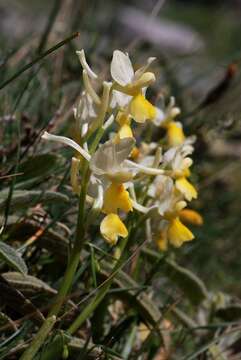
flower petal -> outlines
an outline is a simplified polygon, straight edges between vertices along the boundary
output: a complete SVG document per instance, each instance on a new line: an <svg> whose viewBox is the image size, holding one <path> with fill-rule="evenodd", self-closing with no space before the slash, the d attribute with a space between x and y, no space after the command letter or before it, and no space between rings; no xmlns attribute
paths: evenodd
<svg viewBox="0 0 241 360"><path fill-rule="evenodd" d="M191 241L194 237L194 236L190 230L184 225L183 225L179 219L180 218L175 218L171 220L167 232L168 239L171 244L176 247L180 247L184 242Z"/></svg>
<svg viewBox="0 0 241 360"><path fill-rule="evenodd" d="M102 221L100 227L100 231L102 235L105 239L110 245L115 245L117 241L119 236L123 237L127 237L128 235L128 231L126 227L117 214L108 214Z"/></svg>
<svg viewBox="0 0 241 360"><path fill-rule="evenodd" d="M99 148L92 157L90 164L92 171L97 175L103 175L107 173L113 174L115 172L119 171L120 167L124 160L128 157L131 152L135 142L134 138L126 138L121 140L117 143L113 142L112 140L108 141L99 147Z"/></svg>
<svg viewBox="0 0 241 360"><path fill-rule="evenodd" d="M76 53L78 56L81 64L83 68L84 69L85 69L88 74L89 77L93 79L97 79L98 77L92 70L88 64L86 60L84 51L83 49L80 51L76 51Z"/></svg>
<svg viewBox="0 0 241 360"><path fill-rule="evenodd" d="M203 219L201 215L198 212L191 209L184 209L180 211L179 215L181 220L185 223L189 223L194 225L201 226L203 223Z"/></svg>
<svg viewBox="0 0 241 360"><path fill-rule="evenodd" d="M149 57L147 60L146 64L140 68L135 72L135 79L137 79L143 75L152 63L152 62L156 60L156 57Z"/></svg>
<svg viewBox="0 0 241 360"><path fill-rule="evenodd" d="M45 131L41 137L46 140L48 140L61 143L69 146L76 150L79 153L88 161L90 161L91 157L89 153L82 148L81 146L71 139L63 136L59 136L53 135Z"/></svg>
<svg viewBox="0 0 241 360"><path fill-rule="evenodd" d="M164 174L165 171L162 169L150 167L145 166L139 163L134 162L130 160L125 160L123 164L130 168L130 170L132 170L136 169L137 171L138 172L149 175L160 175Z"/></svg>
<svg viewBox="0 0 241 360"><path fill-rule="evenodd" d="M110 102L110 106L112 109L118 107L123 108L128 105L130 101L132 98L131 96L123 93L117 90L113 90L112 93L112 97Z"/></svg>
<svg viewBox="0 0 241 360"><path fill-rule="evenodd" d="M113 53L113 56L111 64L111 75L114 80L121 86L125 86L131 83L133 79L134 75L134 71L130 60L128 55L123 53L119 50L115 50Z"/></svg>
<svg viewBox="0 0 241 360"><path fill-rule="evenodd" d="M132 202L129 195L128 191L125 188L123 184L119 184L113 183L106 189L104 196L104 200L103 211L107 214L113 213L117 213L118 210L121 210L127 213L133 210L132 206Z"/></svg>
<svg viewBox="0 0 241 360"><path fill-rule="evenodd" d="M168 144L171 148L172 147L178 146L183 144L185 140L185 136L181 125L182 124L172 121L166 124L167 131L167 138Z"/></svg>
<svg viewBox="0 0 241 360"><path fill-rule="evenodd" d="M131 125L125 124L121 126L118 132L118 135L119 139L129 138L133 138L133 134L130 126Z"/></svg>
<svg viewBox="0 0 241 360"><path fill-rule="evenodd" d="M156 117L157 112L155 107L147 100L145 98L142 94L137 94L139 95L134 96L130 104L130 113L136 122L143 123L147 120L147 119L152 120Z"/></svg>
<svg viewBox="0 0 241 360"><path fill-rule="evenodd" d="M196 190L194 186L184 177L180 177L182 178L177 179L175 183L176 187L184 196L188 201L191 201L193 198L196 199L198 195Z"/></svg>

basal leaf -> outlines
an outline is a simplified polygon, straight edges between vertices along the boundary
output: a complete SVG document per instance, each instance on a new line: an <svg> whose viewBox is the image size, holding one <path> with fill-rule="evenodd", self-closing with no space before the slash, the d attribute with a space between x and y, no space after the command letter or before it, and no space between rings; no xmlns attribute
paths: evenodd
<svg viewBox="0 0 241 360"><path fill-rule="evenodd" d="M15 269L23 274L27 274L28 270L26 265L24 261L20 255L15 249L3 242L0 242L0 258L4 260L10 267Z"/></svg>
<svg viewBox="0 0 241 360"><path fill-rule="evenodd" d="M31 190L33 191L23 190L16 190L13 194L11 201L11 208L14 208L14 210L23 208L31 206L33 206L38 203L47 203L55 201L67 202L68 201L68 197L62 193L51 191ZM1 192L0 195L0 212L4 211L7 199L7 193L5 192Z"/></svg>
<svg viewBox="0 0 241 360"><path fill-rule="evenodd" d="M53 154L43 154L39 155L33 156L29 158L24 162L19 165L19 167L18 171L23 174L17 178L17 181L20 182L32 179L34 178L46 176L53 173L53 172L60 164L62 159L59 155Z"/></svg>

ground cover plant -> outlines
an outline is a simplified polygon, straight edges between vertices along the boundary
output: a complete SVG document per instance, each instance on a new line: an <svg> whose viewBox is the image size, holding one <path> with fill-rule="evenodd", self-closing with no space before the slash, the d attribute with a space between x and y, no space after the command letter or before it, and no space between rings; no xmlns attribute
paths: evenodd
<svg viewBox="0 0 241 360"><path fill-rule="evenodd" d="M142 15L134 0L130 9L125 2L107 2L103 8L98 2L55 1L51 4L36 5L25 3L26 9L39 12L34 21L45 17L44 26L37 33L14 38L9 47L3 34L0 69L1 121L0 215L1 225L0 258L0 359L187 359L240 359L240 319L241 313L239 276L240 272L238 239L240 231L240 109L239 44L234 35L240 31L232 11L225 7L218 10L222 20L215 19L205 5L192 6L158 1L147 9L143 1ZM212 20L222 29L232 24L229 35L234 45L208 46L207 23ZM156 37L159 13L173 22L161 24L161 35L167 31L168 44L161 38L163 48L159 49L156 40L152 43L148 36L150 25L152 38ZM140 24L145 33L129 40L127 32L118 33L129 24L131 34ZM179 18L197 26L197 30L174 28ZM213 65L222 58L222 66L216 74ZM201 13L203 21L195 21L196 10ZM119 14L120 28L112 14ZM189 40L189 36L195 38L195 48ZM212 45L218 42L214 32ZM202 50L205 42L208 50Z"/></svg>

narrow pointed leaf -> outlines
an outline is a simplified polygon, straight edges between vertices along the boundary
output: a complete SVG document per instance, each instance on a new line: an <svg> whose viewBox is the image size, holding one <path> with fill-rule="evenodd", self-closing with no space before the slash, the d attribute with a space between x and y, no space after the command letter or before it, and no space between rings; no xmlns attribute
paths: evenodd
<svg viewBox="0 0 241 360"><path fill-rule="evenodd" d="M23 274L27 274L28 270L26 265L23 259L19 253L12 247L3 242L0 242L0 259L4 260L9 266L10 267L18 271Z"/></svg>

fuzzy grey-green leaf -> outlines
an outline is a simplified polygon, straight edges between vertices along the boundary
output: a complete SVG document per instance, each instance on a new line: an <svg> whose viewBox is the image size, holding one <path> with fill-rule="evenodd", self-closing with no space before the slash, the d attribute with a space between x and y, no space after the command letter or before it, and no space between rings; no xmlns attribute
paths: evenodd
<svg viewBox="0 0 241 360"><path fill-rule="evenodd" d="M11 208L14 208L14 210L23 208L34 205L41 202L42 203L47 203L55 201L66 202L69 200L67 196L61 193L52 191L48 191L30 190L32 191L24 190L16 190L13 194L11 202ZM0 212L4 211L7 199L7 193L5 192L0 192Z"/></svg>
<svg viewBox="0 0 241 360"><path fill-rule="evenodd" d="M3 242L0 242L0 258L4 260L10 267L15 269L23 274L27 274L28 270L26 265L24 261L17 251L15 249Z"/></svg>

